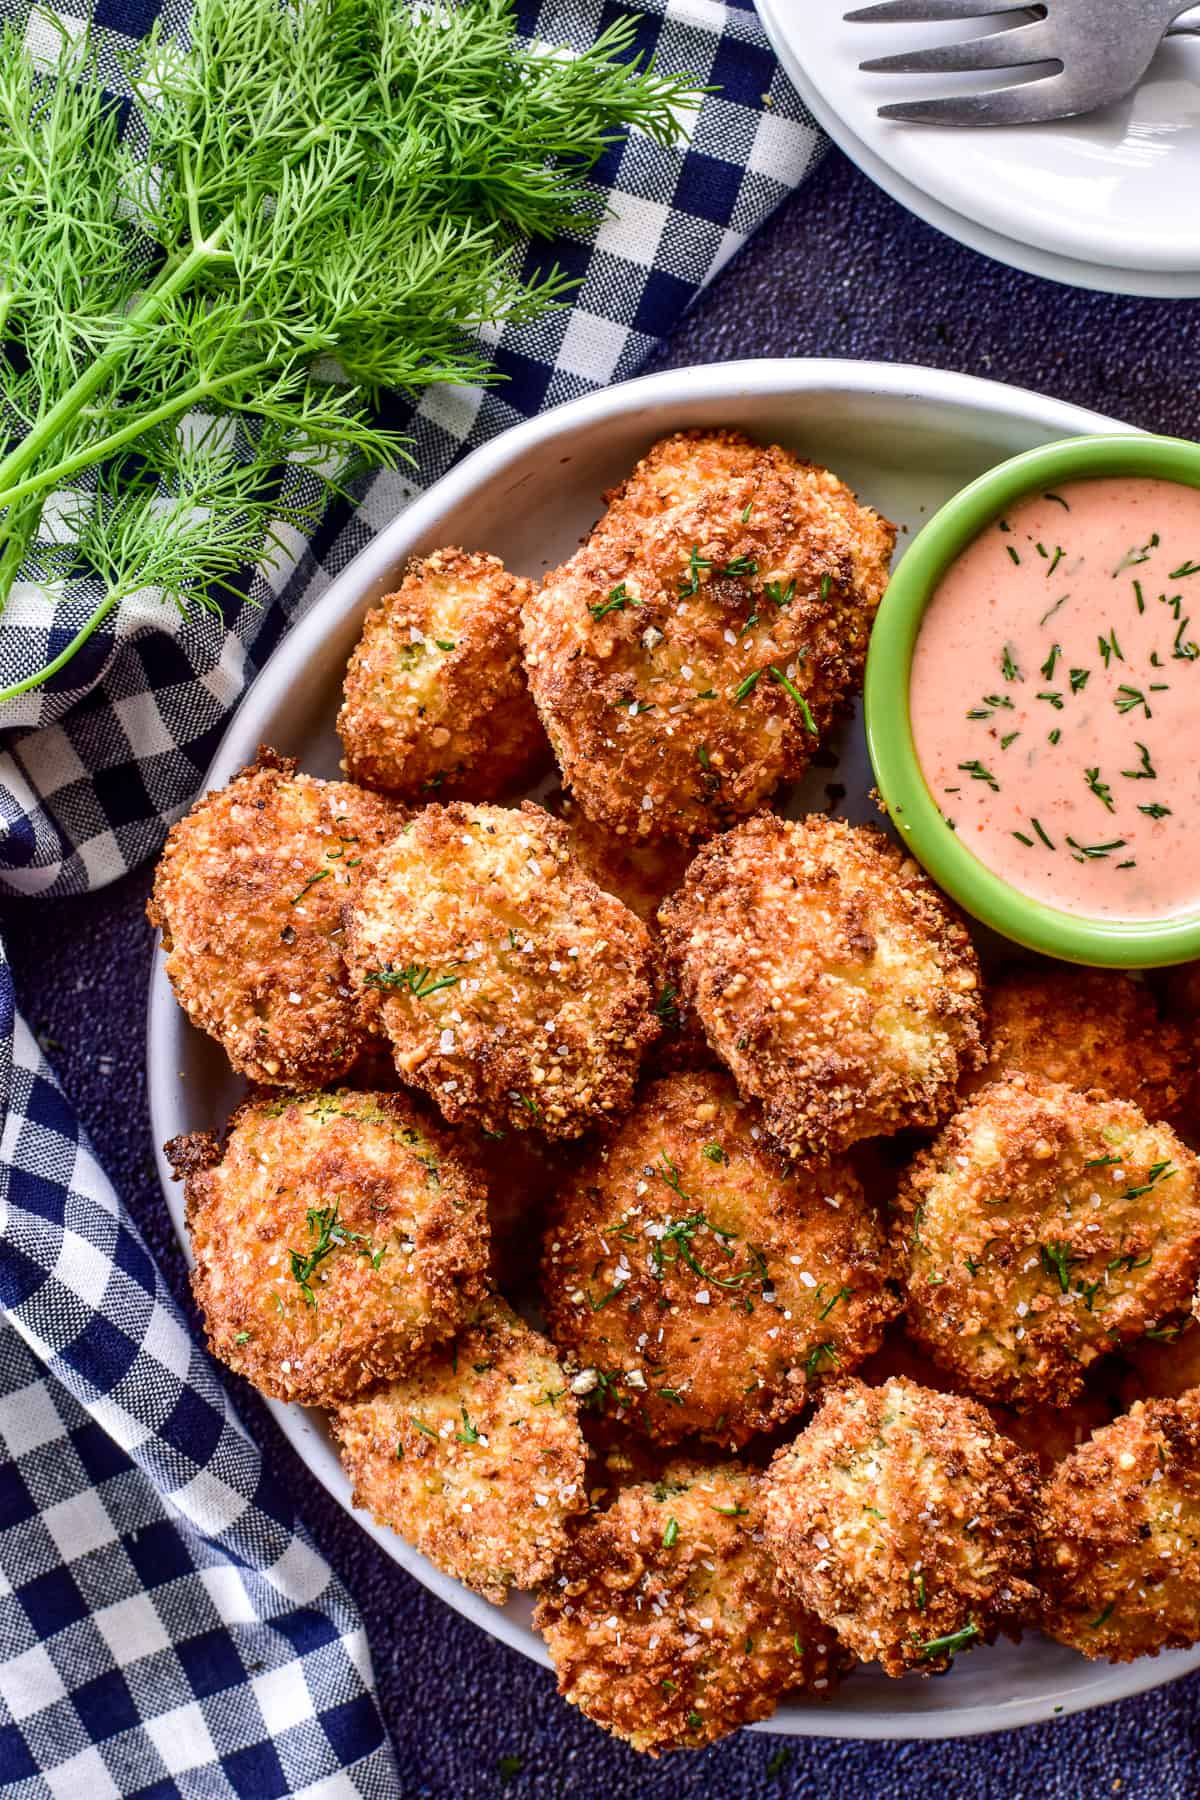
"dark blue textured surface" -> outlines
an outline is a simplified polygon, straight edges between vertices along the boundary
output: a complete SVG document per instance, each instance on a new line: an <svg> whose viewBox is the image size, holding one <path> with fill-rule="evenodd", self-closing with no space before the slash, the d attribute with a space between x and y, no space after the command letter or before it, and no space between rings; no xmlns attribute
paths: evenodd
<svg viewBox="0 0 1200 1800"><path fill-rule="evenodd" d="M783 1768L775 1761L787 1741L747 1735L707 1752L651 1763L636 1759L556 1700L550 1678L452 1614L399 1571L315 1485L244 1387L237 1401L320 1543L355 1595L367 1620L384 1711L395 1740L406 1800L479 1800L502 1793L514 1800L738 1800L757 1795L860 1800L1191 1800L1200 1793L1200 1677L1084 1718L968 1743L881 1745L795 1740ZM659 367L754 355L831 355L919 362L1007 380L1117 415L1146 427L1200 438L1200 303L1168 303L1083 294L1002 269L916 223L834 154L696 308ZM48 1050L105 1165L148 1235L171 1287L188 1306L182 1264L157 1187L145 1106L143 1017L151 938L141 913L150 878L144 872L97 896L55 903L6 904L0 912L22 1009ZM247 1771L247 1796L274 1791Z"/></svg>

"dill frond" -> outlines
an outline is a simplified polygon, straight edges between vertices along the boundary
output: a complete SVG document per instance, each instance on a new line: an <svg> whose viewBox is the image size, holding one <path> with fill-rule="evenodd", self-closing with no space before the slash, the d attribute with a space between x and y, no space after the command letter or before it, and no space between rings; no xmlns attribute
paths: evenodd
<svg viewBox="0 0 1200 1800"><path fill-rule="evenodd" d="M512 0L298 0L196 0L185 48L156 27L126 66L138 129L120 131L117 103L103 92L93 44L63 37L58 70L39 71L15 25L0 29L0 607L16 581L91 583L100 597L89 624L55 660L0 693L0 701L37 686L60 668L128 593L152 590L167 604L217 606L287 526L310 534L328 500L361 471L406 457L404 440L372 423L371 408L383 389L414 396L435 383L489 383L497 377L476 338L485 327L526 323L564 299L573 284L556 268L525 274L528 241L592 228L604 205L588 174L613 139L632 127L666 143L697 96L688 78L661 74L633 54L635 22L619 19L576 56L518 38ZM280 480L285 465L302 466L311 480ZM58 529L46 529L51 495Z"/></svg>

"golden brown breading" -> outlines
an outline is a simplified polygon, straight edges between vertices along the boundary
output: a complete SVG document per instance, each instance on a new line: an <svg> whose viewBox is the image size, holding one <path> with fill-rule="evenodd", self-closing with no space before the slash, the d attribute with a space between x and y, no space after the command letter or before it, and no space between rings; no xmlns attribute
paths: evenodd
<svg viewBox="0 0 1200 1800"><path fill-rule="evenodd" d="M565 1519L586 1508L585 1451L573 1400L551 1346L496 1297L485 1302L450 1350L442 1347L413 1370L334 1412L330 1422L358 1505L401 1534L436 1565L499 1605L513 1588L528 1588L549 1577L566 1544Z"/></svg>
<svg viewBox="0 0 1200 1800"><path fill-rule="evenodd" d="M409 565L399 588L369 612L347 669L337 727L345 753L344 767L352 779L414 801L431 797L493 800L532 781L550 761L550 750L528 690L518 644L520 612L534 585L508 573L497 557L447 547Z"/></svg>
<svg viewBox="0 0 1200 1800"><path fill-rule="evenodd" d="M1200 1164L1167 1125L1150 1125L1133 1105L1060 1087L1032 1088L1021 1078L984 1089L917 1158L896 1198L897 1231L908 1266L908 1330L941 1366L958 1375L974 1394L1018 1404L1068 1404L1081 1392L1087 1370L1098 1358L1184 1313L1200 1270Z"/></svg>
<svg viewBox="0 0 1200 1800"><path fill-rule="evenodd" d="M256 1082L298 1087L335 1080L348 1071L368 1041L361 1012L349 989L342 953L342 906L357 879L361 857L399 831L405 815L390 802L353 786L296 774L296 763L263 747L254 763L223 788L207 794L172 828L163 850L146 914L161 932L168 976L192 1023L219 1041L235 1068Z"/></svg>
<svg viewBox="0 0 1200 1800"><path fill-rule="evenodd" d="M365 860L360 888L348 913L347 957L353 981L391 1040L400 1077L430 1094L449 1121L469 1120L489 1130L536 1130L551 1138L567 1138L627 1109L643 1048L655 1037L649 933L637 918L583 875L570 858L567 828L528 801L518 810L453 804L428 806L381 853Z"/></svg>
<svg viewBox="0 0 1200 1800"><path fill-rule="evenodd" d="M269 1395L313 1405L328 1404L407 1368L425 1347L453 1333L484 1293L489 1250L483 1183L455 1154L447 1136L398 1094L338 1092L249 1100L233 1117L224 1150L205 1132L174 1140L165 1148L185 1186L188 1224L195 1260L193 1287L213 1353Z"/></svg>
<svg viewBox="0 0 1200 1800"><path fill-rule="evenodd" d="M985 1066L963 1084L966 1093L1017 1074L1086 1091L1094 1089L1138 1105L1148 1118L1176 1123L1188 1112L1194 1084L1182 1031L1160 1017L1148 987L1122 973L1083 969L1029 970L1009 975L988 986L986 998Z"/></svg>
<svg viewBox="0 0 1200 1800"><path fill-rule="evenodd" d="M830 1390L796 1442L776 1452L763 1484L767 1542L775 1555L783 1587L825 1621L861 1660L879 1660L887 1674L934 1673L948 1666L955 1653L1017 1626L1039 1597L1030 1580L1037 1485L1035 1461L997 1432L984 1406L894 1377L876 1388L854 1378Z"/></svg>
<svg viewBox="0 0 1200 1800"><path fill-rule="evenodd" d="M846 1661L816 1620L778 1602L774 1565L763 1546L757 1480L736 1462L715 1466L686 1461L669 1465L661 1481L625 1488L606 1512L591 1516L576 1529L553 1581L546 1586L534 1616L557 1672L560 1693L598 1725L653 1757L665 1750L700 1747L746 1723L770 1716L781 1693L798 1688L828 1698Z"/></svg>
<svg viewBox="0 0 1200 1800"><path fill-rule="evenodd" d="M1200 1389L1192 1389L1178 1398L1135 1403L1131 1411L1099 1431L1062 1463L1043 1491L1042 1582L1047 1598L1041 1629L1089 1657L1118 1662L1200 1642Z"/></svg>
<svg viewBox="0 0 1200 1800"><path fill-rule="evenodd" d="M593 1393L659 1442L673 1443L694 1432L733 1448L798 1414L819 1378L852 1368L877 1345L888 1320L899 1310L885 1234L847 1161L784 1165L768 1150L757 1109L744 1103L724 1073L672 1075L645 1088L634 1111L607 1142L584 1161L553 1207L543 1255L543 1289L551 1334L571 1364L594 1379Z"/></svg>
<svg viewBox="0 0 1200 1800"><path fill-rule="evenodd" d="M977 1062L981 1006L979 965L965 929L928 878L878 831L815 815L794 823L764 813L708 844L694 859L683 886L661 909L666 945L685 1002L694 1007L713 1049L732 1072L743 1095L762 1101L767 1129L789 1156L836 1152L861 1139L939 1120L953 1102L957 1080Z"/></svg>
<svg viewBox="0 0 1200 1800"><path fill-rule="evenodd" d="M735 431L689 431L657 442L624 485L607 496L608 510L579 552L549 576L524 608L522 638L530 684L568 785L587 815L628 837L697 839L761 806L781 780L797 777L860 681L871 622L886 584L895 529L857 501L836 477L777 446L763 447Z"/></svg>

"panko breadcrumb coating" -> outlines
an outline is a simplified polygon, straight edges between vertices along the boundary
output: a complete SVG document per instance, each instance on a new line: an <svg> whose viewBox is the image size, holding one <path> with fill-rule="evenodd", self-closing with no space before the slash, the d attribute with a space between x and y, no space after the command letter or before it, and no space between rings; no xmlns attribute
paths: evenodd
<svg viewBox="0 0 1200 1800"><path fill-rule="evenodd" d="M958 1079L978 1060L981 1005L979 965L965 929L928 878L878 831L814 815L793 823L764 813L705 846L693 861L683 886L661 909L667 954L714 1050L731 1071L743 1096L761 1101L767 1128L782 1150L792 1156L839 1151L861 1139L939 1120L952 1104Z"/></svg>
<svg viewBox="0 0 1200 1800"><path fill-rule="evenodd" d="M343 766L352 779L413 801L455 797L491 801L532 781L550 760L549 748L528 690L519 648L519 618L533 583L509 574L495 557L447 547L409 565L399 589L370 611L347 669L337 728L345 753Z"/></svg>
<svg viewBox="0 0 1200 1800"><path fill-rule="evenodd" d="M453 1333L484 1294L489 1251L485 1193L479 1177L457 1158L446 1136L400 1095L341 1091L250 1100L234 1115L223 1150L209 1132L177 1138L165 1147L178 1176L185 1178L188 1227L195 1259L193 1287L213 1354L268 1395L312 1405L329 1404L406 1368L425 1347Z"/></svg>
<svg viewBox="0 0 1200 1800"><path fill-rule="evenodd" d="M900 1310L884 1231L847 1161L784 1165L768 1149L757 1110L744 1102L723 1073L674 1075L649 1085L615 1135L586 1158L553 1207L543 1255L543 1289L551 1334L607 1410L616 1409L660 1443L674 1443L692 1432L734 1447L798 1414L820 1379L852 1368L879 1343L885 1323Z"/></svg>
<svg viewBox="0 0 1200 1800"><path fill-rule="evenodd" d="M577 1526L554 1578L546 1587L533 1618L553 1661L562 1695L598 1725L653 1757L665 1750L700 1747L753 1720L770 1716L781 1693L796 1689L829 1698L846 1659L816 1620L779 1602L774 1564L763 1545L757 1480L739 1464L671 1463L660 1481L624 1488L610 1508Z"/></svg>
<svg viewBox="0 0 1200 1800"><path fill-rule="evenodd" d="M737 432L695 430L656 443L624 484L607 496L608 510L581 549L534 593L524 609L522 636L530 684L568 786L589 817L628 837L696 839L755 810L783 780L798 776L860 681L871 622L887 581L895 529L856 499L838 478L777 446L763 447Z"/></svg>
<svg viewBox="0 0 1200 1800"><path fill-rule="evenodd" d="M1049 969L1008 975L989 985L986 997L985 1066L967 1081L965 1092L1016 1075L1085 1090L1093 1090L1137 1104L1148 1119L1178 1122L1191 1097L1194 1081L1182 1032L1160 1016L1147 986L1117 971Z"/></svg>
<svg viewBox="0 0 1200 1800"><path fill-rule="evenodd" d="M295 762L263 747L256 761L226 786L205 796L170 831L158 866L147 912L151 925L161 930L167 972L177 998L194 1024L219 1042L235 1068L257 1083L294 1087L325 1083L345 1075L368 1042L361 1011L350 990L342 953L342 905L355 886L363 855L398 832L406 815L388 801L353 786L297 774Z"/></svg>
<svg viewBox="0 0 1200 1800"><path fill-rule="evenodd" d="M1178 1398L1135 1403L1131 1411L1099 1431L1062 1463L1043 1491L1042 1582L1047 1598L1041 1630L1090 1658L1120 1662L1200 1642L1200 1389L1192 1389Z"/></svg>
<svg viewBox="0 0 1200 1800"><path fill-rule="evenodd" d="M862 1661L878 1660L888 1675L898 1677L911 1670L929 1675L947 1667L955 1654L1017 1626L1039 1598L1031 1579L1037 1486L1035 1461L998 1433L983 1405L894 1377L876 1388L853 1378L829 1391L805 1431L774 1456L763 1485L767 1541L777 1561L783 1588L818 1615Z"/></svg>
<svg viewBox="0 0 1200 1800"><path fill-rule="evenodd" d="M1020 1078L984 1089L917 1158L896 1198L897 1228L908 1267L908 1330L920 1345L978 1395L1018 1404L1069 1404L1082 1390L1087 1369L1099 1358L1184 1314L1200 1269L1200 1166L1169 1126L1150 1124L1132 1104L1058 1087L1033 1088Z"/></svg>
<svg viewBox="0 0 1200 1800"><path fill-rule="evenodd" d="M503 1604L512 1588L529 1588L549 1577L565 1547L565 1520L586 1507L585 1452L572 1397L551 1346L499 1299L489 1299L450 1349L441 1347L408 1374L335 1411L330 1422L354 1490L354 1502L406 1538L432 1562L497 1604Z"/></svg>
<svg viewBox="0 0 1200 1800"><path fill-rule="evenodd" d="M518 810L457 804L425 807L390 845L364 863L363 878L348 916L347 957L354 983L391 1040L400 1077L428 1093L449 1121L470 1120L488 1130L536 1130L551 1138L568 1138L628 1108L643 1049L657 1034L651 982L651 946L647 930L618 900L604 893L572 863L567 828L528 801Z"/></svg>

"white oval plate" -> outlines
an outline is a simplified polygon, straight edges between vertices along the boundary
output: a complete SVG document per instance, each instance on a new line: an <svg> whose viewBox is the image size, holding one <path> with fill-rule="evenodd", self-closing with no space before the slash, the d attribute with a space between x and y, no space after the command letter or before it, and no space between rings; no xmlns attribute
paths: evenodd
<svg viewBox="0 0 1200 1800"><path fill-rule="evenodd" d="M570 553L601 511L600 492L626 474L654 438L672 429L700 425L737 427L790 446L839 472L866 498L911 531L955 490L999 460L1046 440L1121 428L1096 414L999 384L913 367L862 362L769 360L669 372L613 387L539 416L477 450L379 534L286 637L242 701L208 774L208 786L224 784L267 741L316 774L336 775L339 752L333 724L344 666L368 604L386 592L407 559L447 543L494 551L519 573L535 576ZM939 1680L891 1682L876 1670L860 1670L829 1704L787 1703L764 1728L790 1734L878 1738L959 1736L1010 1727L1101 1704L1153 1687L1200 1665L1200 1649L1118 1668L1091 1663L1032 1635L1024 1643L977 1651ZM178 1133L221 1126L242 1091L217 1047L188 1024L156 958L149 996L148 1071L151 1120L157 1146ZM530 1601L523 1595L496 1609L433 1567L397 1535L353 1514L386 1553L452 1607L515 1649L545 1665L544 1647L530 1628ZM278 1425L312 1473L347 1511L351 1493L318 1413L268 1401ZM854 719L844 732L839 765L851 815L869 817L869 770L861 726ZM160 1153L160 1176L175 1228L187 1249L181 1193ZM829 769L811 777L810 804L822 806Z"/></svg>
<svg viewBox="0 0 1200 1800"><path fill-rule="evenodd" d="M957 241L1027 272L1087 288L1168 299L1200 296L1200 216L1191 200L1200 185L1200 38L1166 42L1138 93L1115 108L1079 119L1038 127L948 130L881 121L876 108L889 100L991 85L992 77L905 78L863 75L857 66L865 57L976 33L972 25L882 27L844 24L852 0L817 0L801 11L792 0L757 0L780 60L817 119L851 159L898 202Z"/></svg>

